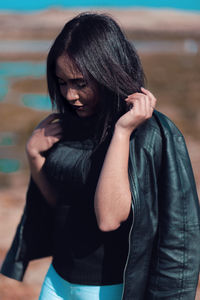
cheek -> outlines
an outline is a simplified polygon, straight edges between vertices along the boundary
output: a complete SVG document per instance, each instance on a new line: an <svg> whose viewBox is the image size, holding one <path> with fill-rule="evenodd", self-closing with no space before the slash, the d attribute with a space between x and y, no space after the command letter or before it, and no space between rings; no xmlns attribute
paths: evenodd
<svg viewBox="0 0 200 300"><path fill-rule="evenodd" d="M93 98L92 99L94 106L98 106L100 103L100 99L98 95L98 94L93 93Z"/></svg>
<svg viewBox="0 0 200 300"><path fill-rule="evenodd" d="M89 103L90 103L91 106L96 106L99 101L98 100L97 93L96 93L92 90L90 89L86 92L85 97L86 101Z"/></svg>

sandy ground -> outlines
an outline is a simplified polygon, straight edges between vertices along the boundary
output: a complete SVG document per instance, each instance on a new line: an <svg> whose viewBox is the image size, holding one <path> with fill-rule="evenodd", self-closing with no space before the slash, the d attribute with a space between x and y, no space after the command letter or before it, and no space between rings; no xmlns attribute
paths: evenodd
<svg viewBox="0 0 200 300"><path fill-rule="evenodd" d="M112 15L130 35L136 36L140 35L146 38L154 36L161 37L166 36L187 37L195 39L200 39L200 15L191 13L185 13L177 11L141 10L102 10L102 12L106 12ZM27 14L6 14L0 13L0 44L2 39L51 39L57 34L65 22L82 10L55 10L45 11L39 13L26 15ZM1 222L0 231L0 263L1 263L11 242L22 212L24 206L25 194L28 181L28 175L20 172L10 175L10 180L12 188L7 189L0 187L0 218ZM28 269L23 284L0 275L0 300L36 300L38 297L42 281L50 262L49 258L41 260L35 261L31 263ZM191 158L199 195L200 195L200 159L199 154L200 144L199 140L187 135L186 140ZM177 115L175 110L171 111L168 107L164 107L161 110L174 120ZM200 286L198 293L196 300L200 300ZM4 58L9 59L6 53L4 53Z"/></svg>

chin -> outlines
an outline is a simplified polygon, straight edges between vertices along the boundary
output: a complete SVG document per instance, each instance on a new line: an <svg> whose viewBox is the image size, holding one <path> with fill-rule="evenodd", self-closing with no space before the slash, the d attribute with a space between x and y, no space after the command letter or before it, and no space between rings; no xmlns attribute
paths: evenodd
<svg viewBox="0 0 200 300"><path fill-rule="evenodd" d="M94 113L86 111L76 111L76 114L80 117L82 118L92 116Z"/></svg>

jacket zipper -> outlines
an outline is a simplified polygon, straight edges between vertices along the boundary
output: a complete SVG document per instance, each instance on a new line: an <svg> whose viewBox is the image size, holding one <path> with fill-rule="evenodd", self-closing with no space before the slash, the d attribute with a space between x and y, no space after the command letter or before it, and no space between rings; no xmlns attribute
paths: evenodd
<svg viewBox="0 0 200 300"><path fill-rule="evenodd" d="M134 223L135 218L134 207L136 207L135 199L137 198L137 192L135 183L132 176L132 172L130 172L130 168L128 168L128 173L131 180L132 186L133 184L133 189L132 194L134 195L132 203L131 202L131 207L133 215L133 219L131 227L129 233L128 244L129 242L128 249L128 253L124 269L123 274L123 288L121 300L123 300L125 288L125 275L127 267L130 254L130 244L131 234L133 229ZM130 155L129 153L130 158L129 160L129 164L131 163L133 167L133 159L131 159L131 148L130 150Z"/></svg>
<svg viewBox="0 0 200 300"><path fill-rule="evenodd" d="M128 245L128 252L126 261L123 273L123 285L122 296L121 300L123 300L125 288L125 274L128 263L129 258L130 254L130 242L131 234L134 224L134 215L133 202L131 206L131 207L133 215L133 219L131 227L129 232Z"/></svg>

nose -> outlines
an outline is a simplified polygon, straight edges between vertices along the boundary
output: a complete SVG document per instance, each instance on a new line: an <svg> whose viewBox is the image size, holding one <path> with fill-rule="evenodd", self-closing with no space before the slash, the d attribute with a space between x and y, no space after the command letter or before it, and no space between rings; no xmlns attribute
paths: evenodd
<svg viewBox="0 0 200 300"><path fill-rule="evenodd" d="M69 87L66 92L66 99L70 102L74 102L78 100L79 99L79 95L76 89Z"/></svg>

